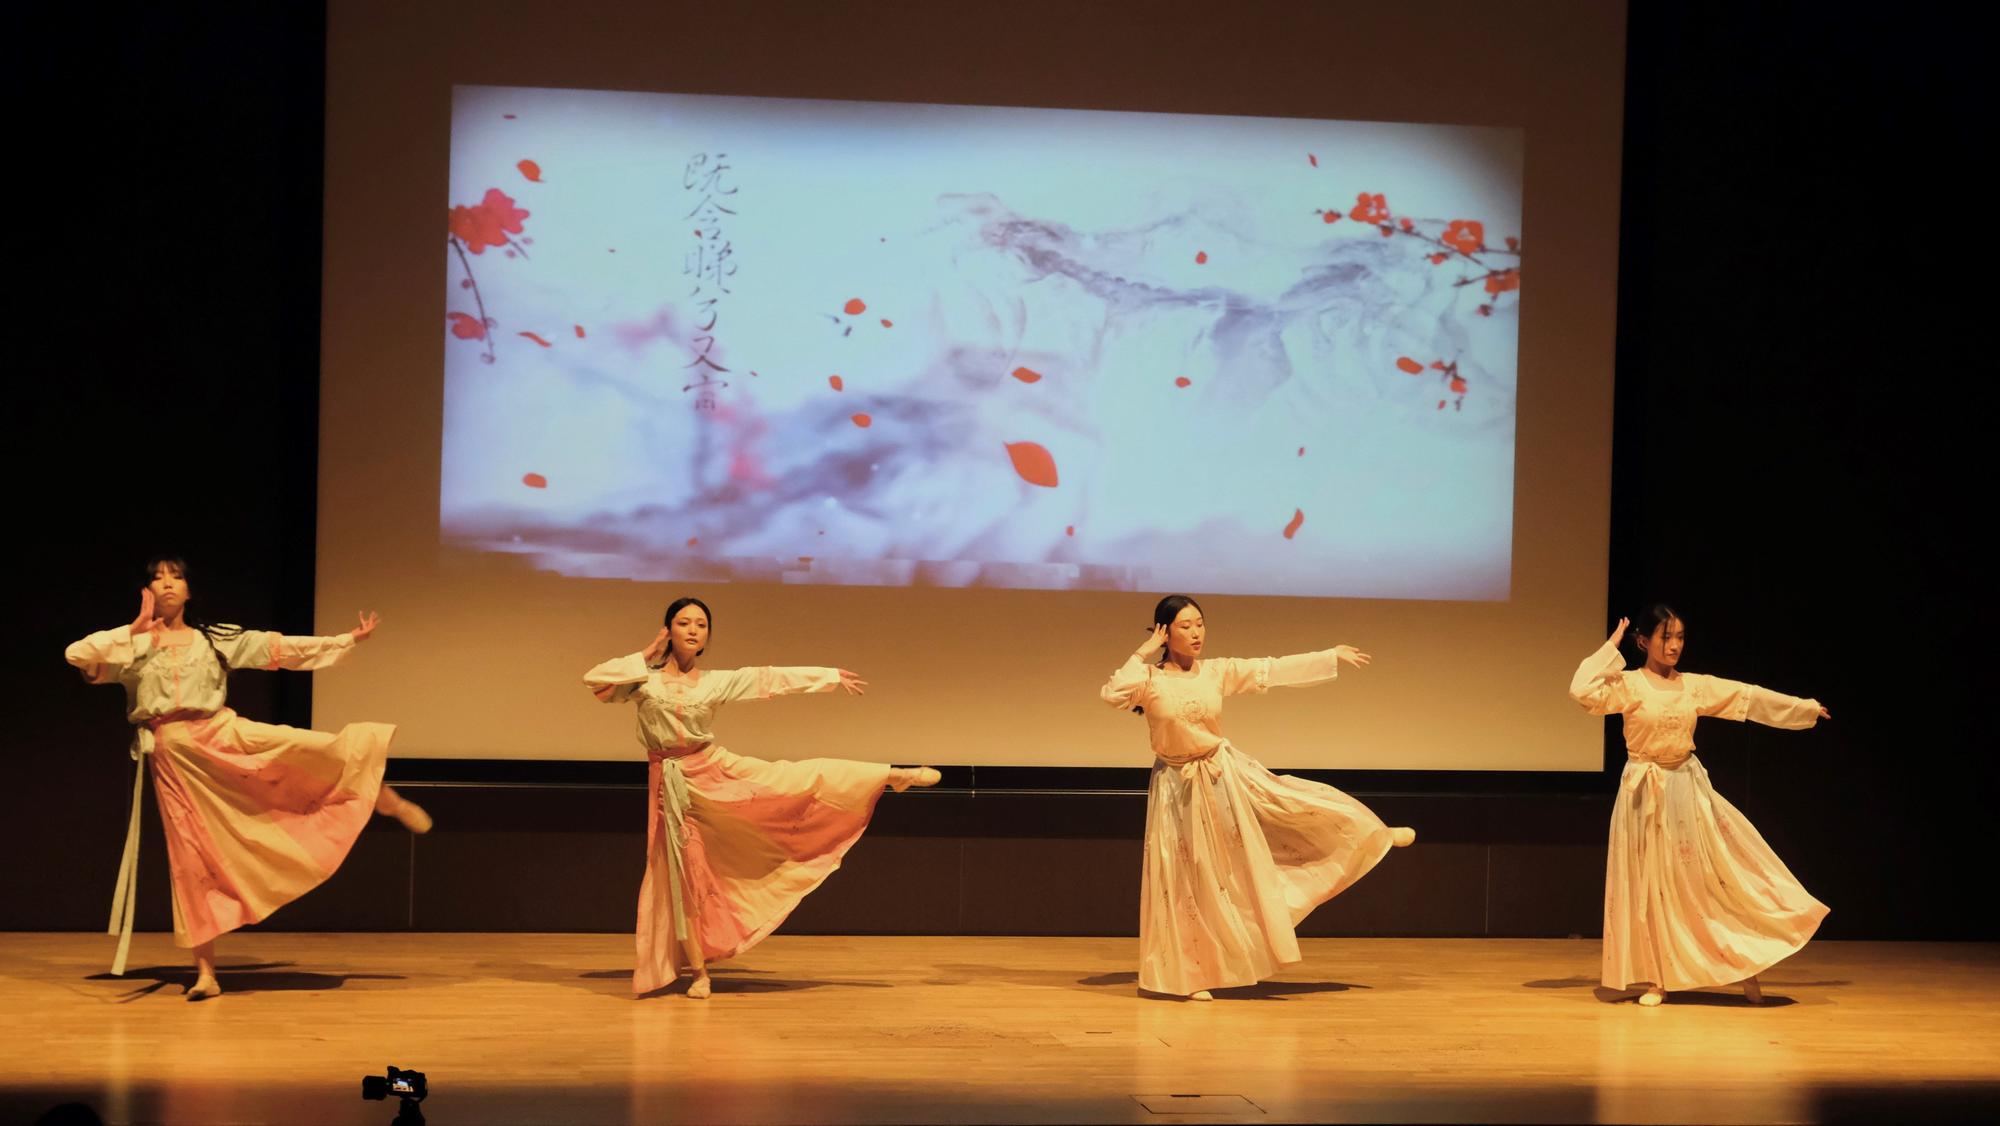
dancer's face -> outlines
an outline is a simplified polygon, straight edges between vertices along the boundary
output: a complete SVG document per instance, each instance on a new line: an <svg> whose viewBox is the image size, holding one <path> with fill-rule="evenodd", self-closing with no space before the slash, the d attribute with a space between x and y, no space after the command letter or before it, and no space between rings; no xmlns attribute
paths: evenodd
<svg viewBox="0 0 2000 1126"><path fill-rule="evenodd" d="M1205 638L1205 623L1200 610L1192 604L1182 608L1169 628L1167 642L1169 653L1178 658L1192 660L1200 656Z"/></svg>
<svg viewBox="0 0 2000 1126"><path fill-rule="evenodd" d="M690 661L706 648L709 635L709 623L706 615L699 606L689 605L681 609L669 625L674 654L683 660Z"/></svg>
<svg viewBox="0 0 2000 1126"><path fill-rule="evenodd" d="M1649 660L1670 669L1675 668L1685 646L1685 630L1683 622L1677 617L1656 626L1653 632L1645 640L1645 649Z"/></svg>
<svg viewBox="0 0 2000 1126"><path fill-rule="evenodd" d="M170 564L161 564L155 571L153 579L148 585L155 598L155 613L160 616L168 616L184 607L189 597L189 588L185 577L179 569Z"/></svg>

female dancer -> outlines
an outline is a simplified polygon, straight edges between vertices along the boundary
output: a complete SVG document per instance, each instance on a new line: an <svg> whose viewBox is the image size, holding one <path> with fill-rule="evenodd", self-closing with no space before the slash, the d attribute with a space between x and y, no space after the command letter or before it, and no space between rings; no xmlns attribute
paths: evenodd
<svg viewBox="0 0 2000 1126"><path fill-rule="evenodd" d="M295 637L204 622L192 609L188 567L181 559L166 556L148 565L139 614L130 625L92 634L68 647L65 658L91 683L123 685L129 721L137 727L132 754L139 764L109 930L120 937L111 972L124 973L132 933L143 778L150 758L168 846L177 945L193 948L198 977L185 996L195 1002L219 995L213 947L218 935L259 921L324 881L339 866L372 813L392 815L415 833L429 831L431 818L382 782L393 725L358 722L331 734L245 720L225 706L227 676L232 669L320 669L341 660L378 627L378 616L364 613L356 630L331 637Z"/></svg>
<svg viewBox="0 0 2000 1126"><path fill-rule="evenodd" d="M1146 991L1209 1002L1211 989L1252 984L1301 959L1293 927L1315 907L1346 889L1379 862L1389 849L1414 842L1413 829L1388 827L1366 807L1332 786L1271 773L1224 738L1219 730L1223 696L1332 681L1342 661L1361 668L1371 659L1349 645L1277 659L1202 658L1206 627L1200 606L1190 597L1174 594L1157 603L1151 638L1113 674L1100 693L1107 704L1144 712L1155 756L1149 788L1141 903L1139 986ZM1155 664L1148 660L1164 646L1166 654Z"/></svg>
<svg viewBox="0 0 2000 1126"><path fill-rule="evenodd" d="M1604 918L1602 984L1621 992L1643 985L1639 1004L1656 1007L1668 992L1741 981L1747 1000L1762 1003L1757 975L1802 948L1829 910L1806 892L1746 818L1712 788L1691 739L1697 717L1712 716L1791 729L1808 729L1831 714L1815 700L1790 697L1748 684L1678 670L1685 643L1684 623L1672 608L1656 605L1642 619L1647 630L1636 639L1645 664L1629 671L1618 647L1631 621L1623 618L1607 642L1578 666L1569 695L1594 715L1622 713L1628 755L1611 819Z"/></svg>
<svg viewBox="0 0 2000 1126"><path fill-rule="evenodd" d="M833 759L769 762L734 754L716 744L710 726L715 709L733 700L839 689L861 696L867 683L848 670L811 667L760 667L720 670L697 667L709 641L712 617L702 600L683 597L668 606L663 627L643 651L606 661L585 673L585 684L602 703L636 700L639 738L649 755L648 854L639 900L633 994L644 995L674 982L684 967L693 974L687 996L706 999L712 990L706 964L743 952L770 934L806 896L830 875L863 832L885 785L897 790L937 784L940 772L927 767L905 768Z"/></svg>

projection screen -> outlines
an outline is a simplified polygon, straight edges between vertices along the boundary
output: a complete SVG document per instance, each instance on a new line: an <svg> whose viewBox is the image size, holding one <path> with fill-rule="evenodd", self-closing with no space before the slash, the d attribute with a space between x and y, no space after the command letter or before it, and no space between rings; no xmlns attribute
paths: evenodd
<svg viewBox="0 0 2000 1126"><path fill-rule="evenodd" d="M1034 36L979 28L971 14L931 13L972 55L962 68L911 68L926 46L822 13L709 12L719 44L789 60L758 82L619 31L524 7L505 33L381 5L332 5L317 614L328 629L365 607L385 616L377 643L315 681L315 722L396 721L400 756L623 759L637 755L629 709L599 707L580 685L585 667L644 646L671 597L696 593L716 611L709 664L835 664L868 677L869 695L740 703L721 719L722 738L741 753L988 765L1142 765L1142 723L1098 703L1095 688L1138 642L1161 593L1200 598L1216 655L1264 656L1350 642L1376 658L1336 683L1232 703L1226 730L1272 767L1598 770L1602 734L1563 697L1569 670L1603 635L1623 15L1578 3L1564 36L1512 28L1452 4L1360 16L1336 6L1251 6L1242 20L1283 61L1299 20L1425 34L1423 53L1359 52L1334 73L1273 69L1249 95L1228 76L1165 81L1144 58L1200 42L1196 24L1152 28L1107 63L1123 86L1084 70L1003 104L980 76ZM628 10L660 33L696 8ZM878 65L837 67L819 50L831 42ZM1064 18L1123 26L1087 7Z"/></svg>

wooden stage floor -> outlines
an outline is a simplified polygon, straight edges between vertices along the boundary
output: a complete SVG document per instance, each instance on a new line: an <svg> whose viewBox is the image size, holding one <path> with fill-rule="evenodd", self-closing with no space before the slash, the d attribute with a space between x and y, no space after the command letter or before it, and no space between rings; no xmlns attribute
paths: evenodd
<svg viewBox="0 0 2000 1126"><path fill-rule="evenodd" d="M1202 1004L1149 999L1136 993L1133 939L779 936L716 971L713 999L629 998L630 936L562 934L248 934L222 941L223 998L192 1005L180 998L187 968L166 935L138 935L126 978L106 976L111 940L86 934L0 934L0 1122L30 1122L55 1103L80 1099L112 1123L389 1123L395 1105L361 1101L359 1079L393 1064L429 1075L431 1126L513 1123L1725 1122L2000 1120L2000 945L1820 942L1766 976L1763 1008L1725 990L1677 995L1659 1010L1605 1001L1595 986L1598 943L1584 940L1307 939L1304 961L1277 980Z"/></svg>

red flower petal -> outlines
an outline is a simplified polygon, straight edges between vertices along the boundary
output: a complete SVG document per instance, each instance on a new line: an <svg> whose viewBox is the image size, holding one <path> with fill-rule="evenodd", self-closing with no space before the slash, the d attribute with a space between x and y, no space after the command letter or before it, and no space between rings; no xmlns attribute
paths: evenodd
<svg viewBox="0 0 2000 1126"><path fill-rule="evenodd" d="M486 333L485 326L474 316L461 312L448 312L447 316L450 322L450 328L453 335L461 339L473 340L485 338Z"/></svg>
<svg viewBox="0 0 2000 1126"><path fill-rule="evenodd" d="M1509 250L1519 250L1519 242L1518 238L1509 235L1505 240Z"/></svg>
<svg viewBox="0 0 2000 1126"><path fill-rule="evenodd" d="M832 389L838 392L844 390L844 381L840 375L835 374L828 377L828 382Z"/></svg>
<svg viewBox="0 0 2000 1126"><path fill-rule="evenodd" d="M1305 447L1298 447L1297 455L1302 457L1305 453Z"/></svg>
<svg viewBox="0 0 2000 1126"><path fill-rule="evenodd" d="M847 301L843 307L845 312L850 315L858 315L866 310L866 305L860 298L854 298Z"/></svg>
<svg viewBox="0 0 2000 1126"><path fill-rule="evenodd" d="M697 546L698 542L698 537L689 537L686 542L686 546L691 548Z"/></svg>
<svg viewBox="0 0 2000 1126"><path fill-rule="evenodd" d="M1358 221L1382 224L1386 224L1392 215L1383 194L1377 193L1372 195L1364 192L1357 195L1357 205L1350 213L1349 217Z"/></svg>
<svg viewBox="0 0 2000 1126"><path fill-rule="evenodd" d="M1405 231L1412 231L1414 226L1413 222L1409 217L1404 217L1399 220L1401 229Z"/></svg>
<svg viewBox="0 0 2000 1126"><path fill-rule="evenodd" d="M1204 251L1196 253L1195 260L1196 264L1205 264L1209 258Z"/></svg>
<svg viewBox="0 0 2000 1126"><path fill-rule="evenodd" d="M1308 152L1308 157L1309 161L1313 167L1318 167L1318 163L1316 155Z"/></svg>
<svg viewBox="0 0 2000 1126"><path fill-rule="evenodd" d="M1184 388L1190 386L1191 380L1184 376L1176 378L1174 382L1176 387Z"/></svg>
<svg viewBox="0 0 2000 1126"><path fill-rule="evenodd" d="M1468 386L1466 382L1462 377L1455 376L1450 379L1449 387L1452 392L1459 394L1463 394L1467 392Z"/></svg>
<svg viewBox="0 0 2000 1126"><path fill-rule="evenodd" d="M1052 488L1058 486L1057 466L1046 448L1035 442L1006 443L1006 448L1016 471L1023 479L1034 485Z"/></svg>
<svg viewBox="0 0 2000 1126"><path fill-rule="evenodd" d="M893 327L893 322L890 320L885 318L880 321L882 327L887 328Z"/></svg>
<svg viewBox="0 0 2000 1126"><path fill-rule="evenodd" d="M548 482L542 474L530 472L525 474L522 478L522 482L526 487L541 489L546 489Z"/></svg>
<svg viewBox="0 0 2000 1126"><path fill-rule="evenodd" d="M511 113L507 113L502 115L503 119L512 120L516 120L516 115Z"/></svg>
<svg viewBox="0 0 2000 1126"><path fill-rule="evenodd" d="M1066 536L1070 536L1073 537L1075 533L1075 529L1073 525L1066 526L1065 532Z"/></svg>
<svg viewBox="0 0 2000 1126"><path fill-rule="evenodd" d="M1032 384L1042 379L1041 373L1026 367L1017 367L1010 373L1012 377L1024 383Z"/></svg>
<svg viewBox="0 0 2000 1126"><path fill-rule="evenodd" d="M514 200L499 188L486 188L486 195L475 208L452 208L452 234L465 239L467 244L474 244L474 238L487 246L505 246L507 234L521 234L520 220L528 217L528 213L514 206ZM460 231L460 224L470 224L474 229L470 234Z"/></svg>
<svg viewBox="0 0 2000 1126"><path fill-rule="evenodd" d="M1331 224L1339 220L1343 216L1337 211L1329 210L1321 213L1323 223L1327 224Z"/></svg>
<svg viewBox="0 0 2000 1126"><path fill-rule="evenodd" d="M574 325L573 327L575 335L578 339L583 339L587 336L582 325Z"/></svg>
<svg viewBox="0 0 2000 1126"><path fill-rule="evenodd" d="M1294 515L1283 529L1284 538L1290 540L1294 537L1304 521L1303 512L1299 509L1295 509Z"/></svg>
<svg viewBox="0 0 2000 1126"><path fill-rule="evenodd" d="M544 348L548 348L552 347L550 342L534 332L527 331L523 331L516 334L530 340Z"/></svg>
<svg viewBox="0 0 2000 1126"><path fill-rule="evenodd" d="M523 159L517 163L517 168L528 181L541 183L541 170L538 164L530 159Z"/></svg>
<svg viewBox="0 0 2000 1126"><path fill-rule="evenodd" d="M1432 264L1441 264L1447 260L1449 255L1440 251L1429 256L1429 259Z"/></svg>
<svg viewBox="0 0 2000 1126"><path fill-rule="evenodd" d="M1406 356L1397 358L1396 364L1399 369L1410 374L1419 374L1425 369L1420 362Z"/></svg>
<svg viewBox="0 0 2000 1126"><path fill-rule="evenodd" d="M448 231L451 236L461 241L467 250L476 255L482 254L487 245L504 245L504 236L499 236L496 232L489 234L490 224L486 222L484 214L477 208L459 205L448 209Z"/></svg>
<svg viewBox="0 0 2000 1126"><path fill-rule="evenodd" d="M863 428L869 428L872 424L872 417L866 413L857 413L849 416L854 425Z"/></svg>
<svg viewBox="0 0 2000 1126"><path fill-rule="evenodd" d="M1439 240L1463 253L1469 255L1483 248L1483 224L1475 220L1453 220Z"/></svg>
<svg viewBox="0 0 2000 1126"><path fill-rule="evenodd" d="M1446 400L1440 399L1437 404L1437 409L1442 410L1446 407Z"/></svg>

